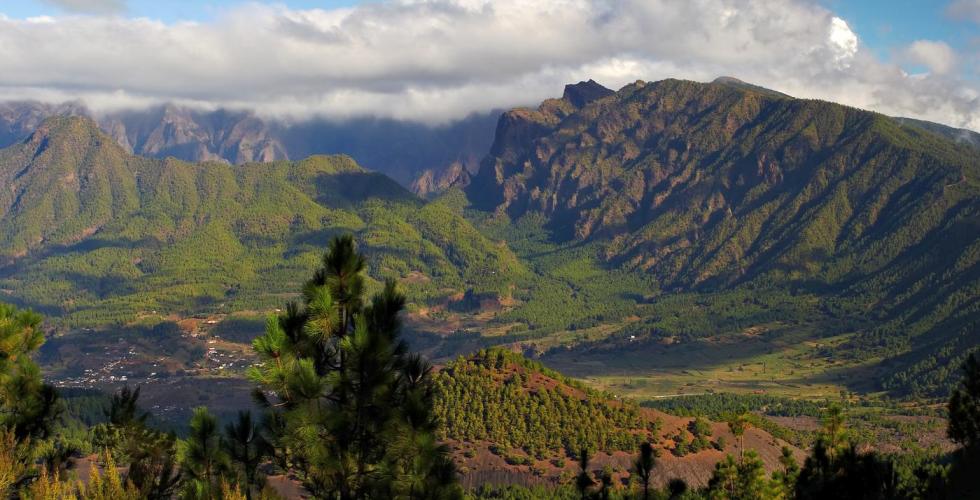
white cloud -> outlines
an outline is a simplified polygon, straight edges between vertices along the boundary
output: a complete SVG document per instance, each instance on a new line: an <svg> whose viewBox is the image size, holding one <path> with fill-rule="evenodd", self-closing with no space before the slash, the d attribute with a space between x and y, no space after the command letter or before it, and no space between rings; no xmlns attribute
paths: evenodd
<svg viewBox="0 0 980 500"><path fill-rule="evenodd" d="M920 64L928 68L932 72L938 74L946 74L952 71L956 67L957 57L955 51L947 44L941 41L917 40L908 46L904 52L904 59L914 64Z"/></svg>
<svg viewBox="0 0 980 500"><path fill-rule="evenodd" d="M126 8L126 0L42 0L43 2L57 7L69 12L89 14L109 14L123 12Z"/></svg>
<svg viewBox="0 0 980 500"><path fill-rule="evenodd" d="M858 36L854 33L843 19L834 16L831 20L829 31L829 41L831 45L835 50L834 58L842 69L848 67L850 61L857 52L859 45Z"/></svg>
<svg viewBox="0 0 980 500"><path fill-rule="evenodd" d="M560 94L563 84L591 78L615 88L638 79L684 78L705 81L725 74L802 97L829 99L890 114L911 116L980 129L980 106L975 87L941 70L941 61L933 56L930 74L912 77L864 49L847 23L810 0L698 0L396 0L337 10L295 10L252 3L228 10L212 22L166 24L152 20L117 17L68 16L41 23L0 17L0 98L82 99L96 109L141 106L166 101L209 107L253 108L262 114L300 118L316 114L331 117L372 115L435 122L457 118L474 111L536 102Z"/></svg>
<svg viewBox="0 0 980 500"><path fill-rule="evenodd" d="M954 0L947 8L947 15L952 18L958 20L965 20L980 24L980 0Z"/></svg>

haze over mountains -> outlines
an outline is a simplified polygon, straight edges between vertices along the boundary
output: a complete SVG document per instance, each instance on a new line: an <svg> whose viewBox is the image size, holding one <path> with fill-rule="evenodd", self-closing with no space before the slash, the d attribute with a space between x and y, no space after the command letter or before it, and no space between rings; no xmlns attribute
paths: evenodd
<svg viewBox="0 0 980 500"><path fill-rule="evenodd" d="M387 119L364 118L336 121L311 119L292 123L262 118L250 112L225 110L205 111L170 104L147 109L94 114L81 103L54 105L32 102L0 102L0 147L5 147L27 138L45 118L56 116L86 116L91 118L127 152L154 158L172 157L187 161L221 161L235 164L304 158L316 154L347 154L369 169L384 173L409 188L418 178L425 178L419 188L423 194L440 185L465 183L466 170L474 171L491 143L499 112L478 113L445 125L431 125ZM462 170L454 170L455 163L463 166Z"/></svg>

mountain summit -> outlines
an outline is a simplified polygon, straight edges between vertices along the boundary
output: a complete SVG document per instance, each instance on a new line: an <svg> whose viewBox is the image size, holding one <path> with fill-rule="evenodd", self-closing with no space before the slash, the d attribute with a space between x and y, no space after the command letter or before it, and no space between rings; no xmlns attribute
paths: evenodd
<svg viewBox="0 0 980 500"><path fill-rule="evenodd" d="M564 91L562 98L572 103L575 107L580 108L594 101L608 96L614 94L614 92L591 79L580 83L566 85Z"/></svg>

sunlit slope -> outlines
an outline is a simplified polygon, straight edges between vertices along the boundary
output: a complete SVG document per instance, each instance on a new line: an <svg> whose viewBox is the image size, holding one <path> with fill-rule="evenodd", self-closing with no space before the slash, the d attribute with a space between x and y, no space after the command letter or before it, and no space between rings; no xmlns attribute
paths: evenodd
<svg viewBox="0 0 980 500"><path fill-rule="evenodd" d="M68 319L70 323L92 325L128 320L145 313L187 313L277 305L314 268L332 234L353 232L369 257L370 275L375 279L390 277L404 280L416 301L472 286L502 290L522 268L507 248L485 238L464 219L439 204L428 206L386 176L366 171L344 156L319 156L296 162L279 162L233 166L217 163L192 164L173 159L153 160L126 154L85 118L53 118L24 142L0 151L0 183L9 187L0 194L0 255L4 264L0 286L10 299Z"/></svg>
<svg viewBox="0 0 980 500"><path fill-rule="evenodd" d="M980 344L973 332L980 313L980 158L977 149L889 117L828 102L798 99L725 79L707 84L669 80L654 83L637 82L613 93L598 91L592 82L567 87L564 98L545 101L538 109L516 109L502 116L494 145L468 190L469 200L496 220L537 220L564 248L590 246L608 270L625 270L646 276L665 292L711 293L738 290L765 297L773 290L789 296L810 295L818 299L820 315L848 322L858 334L842 350L840 355L890 359L884 387L906 390L935 389L954 371L932 369L956 364L966 350Z"/></svg>

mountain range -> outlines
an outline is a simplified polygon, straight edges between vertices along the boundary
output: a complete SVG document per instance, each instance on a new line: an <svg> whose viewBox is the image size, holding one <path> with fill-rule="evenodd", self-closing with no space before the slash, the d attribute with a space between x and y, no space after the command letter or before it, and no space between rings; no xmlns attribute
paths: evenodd
<svg viewBox="0 0 980 500"><path fill-rule="evenodd" d="M426 204L390 178L364 169L347 156L313 156L298 162L281 161L236 165L219 162L190 163L170 157L162 160L129 154L87 117L49 117L25 140L0 151L0 263L0 285L9 300L25 304L76 325L97 325L154 313L190 312L227 306L230 310L281 303L283 293L297 289L333 233L355 233L369 259L372 278L403 278L416 297L445 294L447 289L496 283L522 269L509 251L481 235L466 220L440 204Z"/></svg>
<svg viewBox="0 0 980 500"><path fill-rule="evenodd" d="M563 97L501 114L477 171L473 171L488 116L475 116L446 128L430 128L380 120L281 126L246 113L192 111L175 107L92 118L82 106L4 105L0 138L11 143L0 155L0 289L7 299L61 318L70 326L99 326L138 318L273 307L301 282L331 234L353 232L369 256L373 287L383 278L399 278L449 344L433 351L449 357L477 345L503 343L542 354L545 361L569 366L582 359L639 359L640 368L668 345L698 349L704 339L733 338L801 338L818 345L834 337L833 359L874 368L875 388L906 394L939 394L948 389L960 360L980 343L975 331L980 309L980 155L970 132L819 101L798 99L727 77L708 83L673 80L633 83L615 92L592 81L567 86ZM332 142L373 162L371 172L347 155L286 160ZM480 317L477 323L463 323L461 315Z"/></svg>
<svg viewBox="0 0 980 500"><path fill-rule="evenodd" d="M54 105L35 102L0 102L0 147L5 147L25 139L47 118L55 116L84 116L90 118L126 152L160 159L171 157L191 162L216 161L234 164L300 159L317 154L347 154L365 167L385 174L409 188L416 179L424 177L444 178L448 170L454 179L460 177L457 165L474 172L493 138L493 129L500 111L477 113L447 124L431 125L388 119L360 118L337 121L318 119L292 121L263 118L251 112L219 109L210 111L169 104L138 110L94 113L78 102ZM438 185L423 181L421 189L431 189Z"/></svg>

